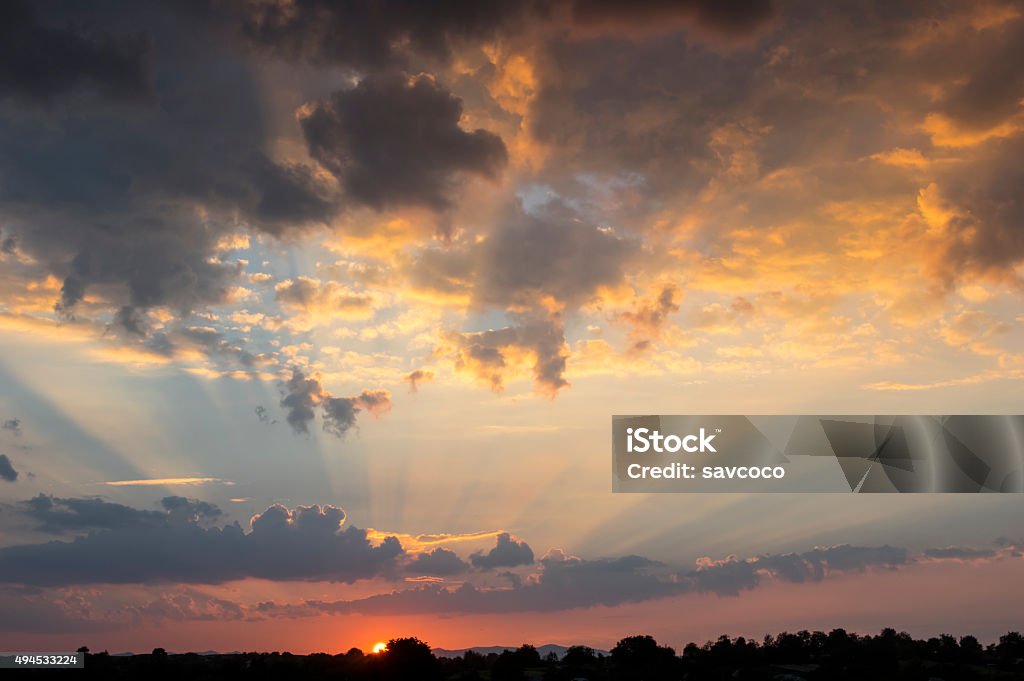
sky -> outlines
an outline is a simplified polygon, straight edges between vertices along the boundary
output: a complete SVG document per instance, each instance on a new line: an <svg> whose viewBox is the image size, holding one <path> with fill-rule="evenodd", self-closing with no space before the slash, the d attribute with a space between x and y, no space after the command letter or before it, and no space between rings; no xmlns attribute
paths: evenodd
<svg viewBox="0 0 1024 681"><path fill-rule="evenodd" d="M612 414L1019 414L1024 376L1024 108L1024 9L1016 2L904 2L531 0L526 2L261 0L14 2L0 6L0 611L0 649L341 651L411 634L439 647L580 643L607 649L623 636L649 632L665 645L803 629L973 634L987 642L1022 624L1024 564L1021 495L612 494L609 472Z"/></svg>

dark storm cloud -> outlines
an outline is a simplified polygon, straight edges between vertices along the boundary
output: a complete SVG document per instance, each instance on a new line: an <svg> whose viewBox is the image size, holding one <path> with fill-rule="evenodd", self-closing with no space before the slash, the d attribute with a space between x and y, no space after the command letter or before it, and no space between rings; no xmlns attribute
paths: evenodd
<svg viewBox="0 0 1024 681"><path fill-rule="evenodd" d="M44 510L45 518L58 527L87 526L96 529L71 541L0 547L0 581L39 586L98 583L155 583L164 582L209 584L250 577L281 580L315 580L351 582L391 571L403 550L397 538L389 537L376 547L368 541L366 531L354 527L340 528L346 517L343 510L330 506L300 506L292 510L274 505L252 519L249 533L237 524L206 527L202 521L217 517L220 511L210 504L173 497L164 500L165 513L125 510L125 506L107 510L101 501L84 509L72 500L50 499L61 511Z"/></svg>
<svg viewBox="0 0 1024 681"><path fill-rule="evenodd" d="M390 392L381 389L365 390L353 397L334 397L324 389L317 377L307 375L296 368L289 379L282 384L282 397L280 405L287 410L286 420L296 434L309 434L309 424L315 419L317 408L322 410L323 430L340 438L345 436L351 428L355 426L357 417L364 410L378 417L391 409Z"/></svg>
<svg viewBox="0 0 1024 681"><path fill-rule="evenodd" d="M469 569L469 564L464 561L454 552L448 549L440 547L428 552L416 554L409 562L406 567L406 571L411 574L441 577L452 576L464 573Z"/></svg>
<svg viewBox="0 0 1024 681"><path fill-rule="evenodd" d="M9 482L15 482L18 478L19 473L14 468L10 460L6 454L0 454L0 479Z"/></svg>
<svg viewBox="0 0 1024 681"><path fill-rule="evenodd" d="M60 21L46 22L28 0L8 0L0 4L0 96L17 96L46 102L55 96L84 87L93 87L109 95L120 96L140 95L147 89L146 57L148 49L147 39L138 35L116 36L96 31L94 27L81 27Z"/></svg>
<svg viewBox="0 0 1024 681"><path fill-rule="evenodd" d="M363 69L393 68L406 65L411 52L441 60L449 58L452 48L464 43L476 43L492 39L500 32L518 29L525 17L545 17L544 2L507 0L480 2L473 0L446 0L442 2L423 3L416 0L358 0L354 2L333 2L329 0L301 0L297 2L250 2L246 0L194 3L206 10L206 16L232 31L236 35L272 54L320 65L340 65Z"/></svg>
<svg viewBox="0 0 1024 681"><path fill-rule="evenodd" d="M410 79L402 75L390 74L364 78L352 89L336 92L329 98L313 104L302 116L301 123L310 154L338 178L348 199L379 209L407 205L444 209L450 205L452 191L463 173L494 178L507 161L507 153L501 138L485 130L464 131L459 125L463 103L429 76L421 75Z"/></svg>
<svg viewBox="0 0 1024 681"><path fill-rule="evenodd" d="M474 567L485 569L492 569L502 567L508 568L532 564L534 560L534 555L532 550L526 542L513 539L509 533L502 533L497 536L495 545L488 553L478 552L470 555L470 561Z"/></svg>

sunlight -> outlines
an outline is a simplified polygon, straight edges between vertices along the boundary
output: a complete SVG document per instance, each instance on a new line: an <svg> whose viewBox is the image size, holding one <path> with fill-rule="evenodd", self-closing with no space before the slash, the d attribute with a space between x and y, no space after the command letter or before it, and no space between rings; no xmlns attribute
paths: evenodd
<svg viewBox="0 0 1024 681"><path fill-rule="evenodd" d="M372 649L372 653L377 654L385 652L387 649L387 644L383 642L379 642L374 645Z"/></svg>

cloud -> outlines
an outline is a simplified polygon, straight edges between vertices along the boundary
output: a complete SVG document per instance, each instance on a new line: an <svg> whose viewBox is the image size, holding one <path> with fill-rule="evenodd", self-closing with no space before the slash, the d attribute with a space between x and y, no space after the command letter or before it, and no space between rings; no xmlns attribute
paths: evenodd
<svg viewBox="0 0 1024 681"><path fill-rule="evenodd" d="M0 478L8 482L15 482L17 479L19 474L14 468L10 460L6 454L0 454Z"/></svg>
<svg viewBox="0 0 1024 681"><path fill-rule="evenodd" d="M493 40L500 32L515 29L534 7L541 8L544 2L497 0L470 8L457 2L428 7L414 0L394 0L382 3L338 3L322 0L294 3L269 2L257 4L236 0L224 3L207 3L210 18L231 30L235 35L272 54L289 59L305 61L321 66L339 65L368 70L390 69L407 64L411 52L442 60L449 59L452 51L461 44Z"/></svg>
<svg viewBox="0 0 1024 681"><path fill-rule="evenodd" d="M380 210L400 206L421 206L437 210L448 208L460 177L467 174L495 178L508 159L501 137L482 129L467 132L461 128L462 102L428 76L375 75L366 77L351 89L336 92L329 98L306 106L300 120L310 154L333 174L341 184L348 199Z"/></svg>
<svg viewBox="0 0 1024 681"><path fill-rule="evenodd" d="M174 497L163 499L164 511L141 511L98 500L73 500L40 496L24 504L22 511L51 531L90 530L74 540L0 547L0 581L37 586L102 583L163 583L214 584L250 577L278 580L307 580L349 582L370 578L391 571L404 550L393 536L373 546L367 539L366 531L353 527L343 528L345 512L333 506L299 506L291 510L277 504L252 517L248 533L236 523L222 526L209 525L222 515L212 504Z"/></svg>
<svg viewBox="0 0 1024 681"><path fill-rule="evenodd" d="M535 561L533 552L526 542L513 539L509 533L502 533L497 536L495 545L488 553L476 552L470 556L470 561L474 567L485 569L492 569L502 567L508 568L531 564Z"/></svg>
<svg viewBox="0 0 1024 681"><path fill-rule="evenodd" d="M142 95L147 89L148 82L147 65L148 41L139 35L114 36L98 31L96 26L48 26L39 21L33 4L25 0L11 0L0 7L0 95L16 96L47 103L57 96L89 86L118 97Z"/></svg>
<svg viewBox="0 0 1024 681"><path fill-rule="evenodd" d="M1024 236L1018 227L1024 220L1024 205L1018 199L1017 189L1024 180L1024 137L1019 135L999 146L995 154L958 172L952 171L920 191L919 207L930 228L931 246L926 253L930 272L950 289L959 281L980 276L997 280L1019 282L1015 269L1024 259Z"/></svg>
<svg viewBox="0 0 1024 681"><path fill-rule="evenodd" d="M168 18L170 6L111 5L91 8L87 29L62 28L82 25L84 16L69 6L54 7L45 27L36 24L27 3L5 3L4 40L0 87L16 87L43 98L70 89L91 93L76 100L75 106L57 107L46 118L32 115L17 101L0 97L0 107L7 122L0 136L0 219L20 250L38 268L63 280L58 309L71 314L91 291L101 290L100 298L117 312L116 323L138 332L134 310L166 306L183 315L209 304L225 302L241 269L214 256L222 236L237 231L239 220L253 230L277 234L321 223L337 212L335 189L315 176L311 166L268 158L260 119L261 95L243 63L226 63L221 47L197 38L192 24ZM153 79L145 96L124 99L120 94L139 89L142 52L152 72L174 76ZM132 25L133 38L116 39L95 31L93 26ZM140 36L159 32L161 40L152 42Z"/></svg>
<svg viewBox="0 0 1024 681"><path fill-rule="evenodd" d="M988 549L976 549L964 547L944 547L924 550L924 555L930 558L941 560L955 560L968 561L993 558L999 554L996 550Z"/></svg>
<svg viewBox="0 0 1024 681"><path fill-rule="evenodd" d="M498 392L504 389L506 379L518 373L517 365L523 363L523 355L528 356L526 363L531 367L537 392L553 396L561 389L570 385L564 376L568 354L564 338L564 329L559 315L541 316L524 316L517 325L494 330L471 333L450 332L444 337L445 343L434 351L451 358L457 370L466 370Z"/></svg>
<svg viewBox="0 0 1024 681"><path fill-rule="evenodd" d="M632 310L627 311L617 314L618 319L624 321L632 326L631 339L632 343L631 350L640 351L648 349L656 338L661 334L662 329L668 321L670 315L680 310L679 300L680 296L679 288L671 284L663 285L655 300L642 301Z"/></svg>
<svg viewBox="0 0 1024 681"><path fill-rule="evenodd" d="M20 435L22 432L20 419L16 418L4 420L0 425L0 429L10 431L15 435Z"/></svg>
<svg viewBox="0 0 1024 681"><path fill-rule="evenodd" d="M99 483L108 486L120 487L125 486L157 486L180 485L200 485L214 483L232 486L234 482L218 478L204 477L179 477L177 478L159 478L110 481Z"/></svg>
<svg viewBox="0 0 1024 681"><path fill-rule="evenodd" d="M365 390L353 397L334 397L322 387L318 376L308 376L298 369L294 369L291 378L282 384L283 396L279 405L287 410L286 420L296 434L309 434L309 423L315 419L317 408L321 409L323 418L323 430L341 438L355 425L358 414L364 411L378 417L388 412L391 407L390 393L384 389Z"/></svg>
<svg viewBox="0 0 1024 681"><path fill-rule="evenodd" d="M575 306L594 298L599 287L616 285L623 279L629 262L638 251L638 243L615 234L612 230L587 221L579 214L560 202L550 202L529 213L518 204L513 205L500 220L484 244L476 297L481 303L519 308L533 308L540 299L549 298L559 304Z"/></svg>
<svg viewBox="0 0 1024 681"><path fill-rule="evenodd" d="M417 392L420 383L429 382L433 381L434 375L432 371L420 369L416 369L408 374L403 380L409 384L410 392Z"/></svg>
<svg viewBox="0 0 1024 681"><path fill-rule="evenodd" d="M209 503L183 497L169 496L162 499L161 504L163 511L141 510L95 498L62 498L40 494L31 499L19 503L18 510L21 515L33 522L37 531L58 534L88 530L120 530L134 527L149 526L157 527L169 523L186 522L197 523L215 520L221 516L221 510Z"/></svg>
<svg viewBox="0 0 1024 681"><path fill-rule="evenodd" d="M570 5L573 24L578 27L603 34L629 34L635 32L654 33L678 30L683 27L691 26L722 36L730 37L748 35L765 24L773 15L771 0L742 0L735 2L717 2L713 0L644 0L627 4L611 0L571 0Z"/></svg>
<svg viewBox="0 0 1024 681"><path fill-rule="evenodd" d="M367 319L373 315L373 299L369 294L352 290L335 281L326 281L304 276L277 283L274 288L276 298L285 308L304 316L313 324L334 318L353 319Z"/></svg>
<svg viewBox="0 0 1024 681"><path fill-rule="evenodd" d="M892 569L918 562L904 549L889 547L861 547L841 545L794 554L766 555L744 559L731 556L721 560L699 559L695 570L679 571L665 564L635 555L588 560L553 549L540 559L540 571L523 579L514 579L511 588L486 588L466 582L454 589L434 584L348 601L310 601L293 606L264 603L258 608L261 613L282 616L302 616L319 613L343 614L404 615L408 614L550 612L603 605L609 607L695 593L710 593L725 597L732 597L763 585L767 578L797 583L822 580L833 574L841 574L874 569Z"/></svg>
<svg viewBox="0 0 1024 681"><path fill-rule="evenodd" d="M464 561L452 550L441 547L414 555L405 568L408 573L417 575L443 577L452 576L464 573L469 569L469 564Z"/></svg>

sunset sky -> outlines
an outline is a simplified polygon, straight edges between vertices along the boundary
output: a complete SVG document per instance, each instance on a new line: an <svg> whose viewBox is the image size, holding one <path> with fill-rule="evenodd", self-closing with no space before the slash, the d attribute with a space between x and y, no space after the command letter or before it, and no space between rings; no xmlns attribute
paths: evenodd
<svg viewBox="0 0 1024 681"><path fill-rule="evenodd" d="M1019 2L639 1L194 0L187 2L11 2L0 4L0 649L343 651L410 634L442 647L560 643L609 647L626 634L647 633L679 649L690 640L836 626L869 634L889 625L918 636L973 633L986 642L1024 625L1024 498L1020 495L611 494L612 414L1020 414L1024 383L1024 9Z"/></svg>

